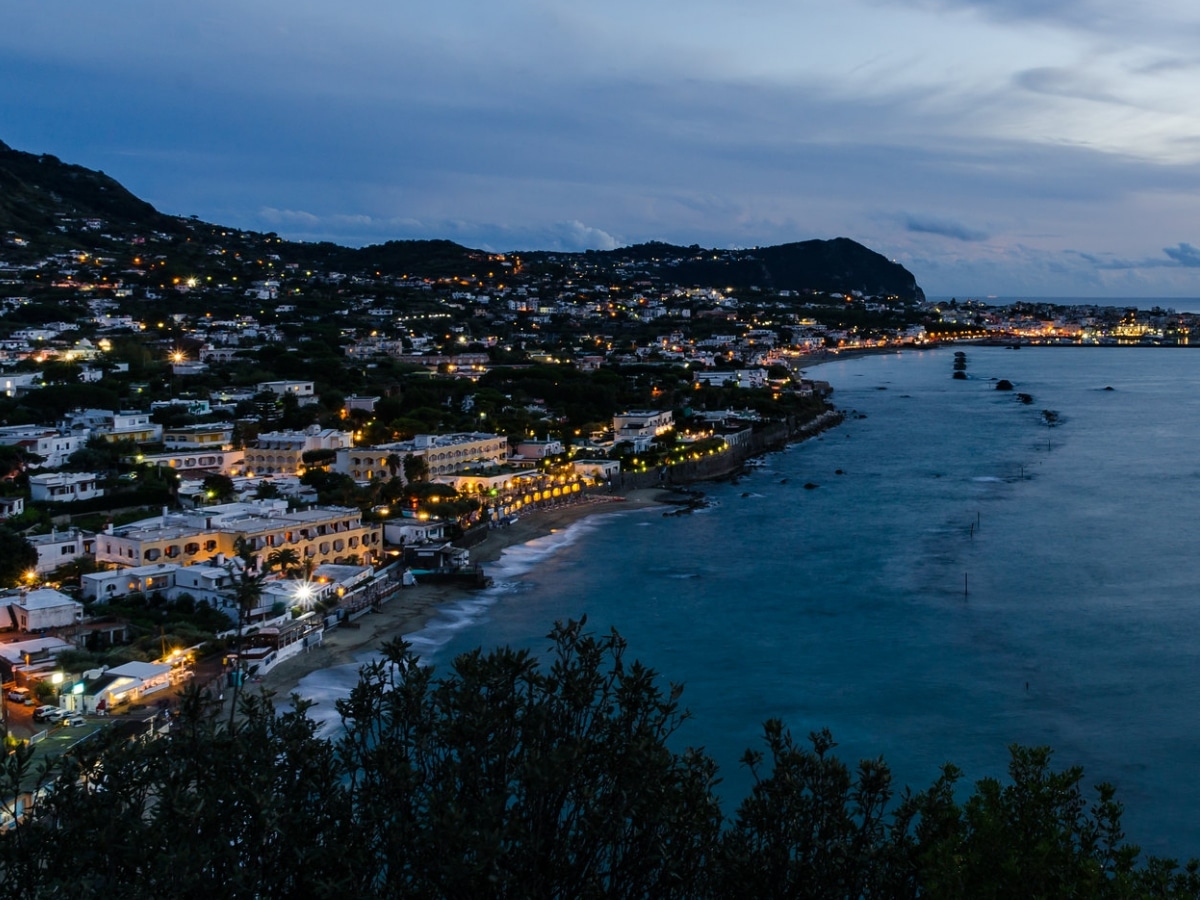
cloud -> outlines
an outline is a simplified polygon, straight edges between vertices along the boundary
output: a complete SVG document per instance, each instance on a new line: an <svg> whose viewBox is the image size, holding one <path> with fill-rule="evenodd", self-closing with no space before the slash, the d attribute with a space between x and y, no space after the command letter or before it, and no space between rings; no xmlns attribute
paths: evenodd
<svg viewBox="0 0 1200 900"><path fill-rule="evenodd" d="M1152 61L1132 68L1132 72L1141 75L1154 75L1179 72L1188 72L1200 66L1199 60L1176 57L1171 57Z"/></svg>
<svg viewBox="0 0 1200 900"><path fill-rule="evenodd" d="M312 213L300 210L278 209L270 207L261 207L258 213L260 219L276 226L313 228L319 226L321 221L319 217Z"/></svg>
<svg viewBox="0 0 1200 900"><path fill-rule="evenodd" d="M1029 91L1040 94L1105 103L1125 104L1122 100L1104 89L1099 80L1085 76L1071 69L1060 67L1038 67L1017 72L1012 78L1015 84Z"/></svg>
<svg viewBox="0 0 1200 900"><path fill-rule="evenodd" d="M1137 259L1126 259L1110 254L1097 254L1074 250L1066 252L1100 269L1109 270L1135 270L1171 268L1200 269L1200 249L1186 242L1181 242L1174 246L1162 248L1166 258L1156 257Z"/></svg>
<svg viewBox="0 0 1200 900"><path fill-rule="evenodd" d="M937 12L969 11L1001 24L1043 23L1078 32L1121 37L1128 41L1136 37L1155 36L1189 38L1188 30L1180 27L1186 22L1195 20L1195 7L1180 0L1165 0L1153 6L1129 4L1123 0L877 0L886 6L898 4L918 9Z"/></svg>
<svg viewBox="0 0 1200 900"><path fill-rule="evenodd" d="M924 216L908 214L901 217L901 221L908 232L939 235L966 242L977 242L986 240L989 236L987 233L970 228L958 222L950 220Z"/></svg>
<svg viewBox="0 0 1200 900"><path fill-rule="evenodd" d="M496 252L536 249L565 251L608 250L622 246L622 240L607 231L576 219L546 224L517 224L455 219L429 219L399 216L393 217L338 213L321 215L306 211L259 207L256 226L278 231L284 238L306 241L327 241L354 246L361 246L393 240L424 239L434 236L454 241L472 248Z"/></svg>
<svg viewBox="0 0 1200 900"><path fill-rule="evenodd" d="M1188 268L1200 268L1200 249L1188 243L1181 242L1174 247L1164 248L1163 252L1180 266Z"/></svg>

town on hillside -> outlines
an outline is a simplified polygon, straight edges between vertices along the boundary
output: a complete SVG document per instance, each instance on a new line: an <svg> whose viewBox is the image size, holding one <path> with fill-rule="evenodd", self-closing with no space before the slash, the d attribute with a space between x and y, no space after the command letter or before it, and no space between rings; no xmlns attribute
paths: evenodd
<svg viewBox="0 0 1200 900"><path fill-rule="evenodd" d="M805 368L833 354L930 346L945 341L1186 345L1194 317L1168 311L928 301L905 270L845 239L734 252L651 244L600 253L486 253L443 242L400 242L358 250L298 242L159 214L96 173L0 148L27 186L21 214L0 210L0 642L5 725L83 722L135 705L191 677L197 658L221 659L220 675L229 684L264 672L409 582L445 578L483 583L469 550L491 530L540 508L607 498L630 486L677 485L732 472L749 456L831 421L827 385L803 376ZM30 171L62 178L53 189L32 185ZM103 203L80 194L90 177Z"/></svg>

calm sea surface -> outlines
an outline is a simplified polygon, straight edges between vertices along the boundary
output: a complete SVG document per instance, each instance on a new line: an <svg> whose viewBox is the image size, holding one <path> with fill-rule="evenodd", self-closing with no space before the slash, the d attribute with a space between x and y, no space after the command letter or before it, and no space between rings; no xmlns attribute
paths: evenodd
<svg viewBox="0 0 1200 900"><path fill-rule="evenodd" d="M1057 765L1083 764L1088 784L1112 780L1126 807L1126 831L1147 853L1200 856L1200 599L1195 570L1200 504L1200 351L1184 349L964 348L970 380L952 380L952 350L864 358L825 364L812 373L834 384L836 405L850 414L841 427L767 458L768 465L732 483L705 486L714 506L691 516L664 517L658 509L594 517L559 534L510 550L491 570L497 586L448 609L412 640L425 658L440 667L465 648L506 644L542 649L554 620L586 616L596 631L616 627L629 641L629 653L685 687L684 701L694 714L680 741L706 748L721 765L728 800L745 796L750 781L736 761L747 747L758 746L763 720L778 716L797 734L828 726L847 761L883 755L901 786L926 787L946 760L962 768L968 781L1005 772L1010 742L1052 745ZM347 689L354 671L329 670L309 676L303 690L316 697ZM1013 394L994 390L1000 377L1015 383ZM1056 410L1061 424L1047 428L1041 415ZM1032 394L1032 405L1020 404L1015 392Z"/></svg>

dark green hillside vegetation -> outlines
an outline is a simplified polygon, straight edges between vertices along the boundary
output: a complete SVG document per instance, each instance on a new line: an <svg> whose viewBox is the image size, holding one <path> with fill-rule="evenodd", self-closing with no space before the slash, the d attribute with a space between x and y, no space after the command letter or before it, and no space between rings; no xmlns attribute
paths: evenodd
<svg viewBox="0 0 1200 900"><path fill-rule="evenodd" d="M303 700L278 715L268 697L244 693L235 730L211 695L191 687L169 734L155 741L133 740L114 725L37 772L26 747L7 755L0 777L0 802L11 812L19 786L50 785L31 810L0 835L0 878L28 897L357 897L896 898L1135 898L1200 896L1198 864L1142 858L1120 829L1121 808L1109 786L1086 789L1081 768L1055 769L1048 749L1013 747L1006 778L984 778L968 790L952 765L926 790L898 791L881 759L846 765L827 731L797 741L779 721L766 722L762 748L745 756L755 780L747 797L724 811L714 791L720 773L704 752L676 746L675 731L686 716L679 686L662 686L654 671L626 659L619 635L591 636L580 622L555 628L543 659L511 649L463 654L445 674L421 665L402 642L387 646L384 660L364 666L357 687L337 706L345 728L337 738L321 738Z"/></svg>
<svg viewBox="0 0 1200 900"><path fill-rule="evenodd" d="M79 223L63 223L63 217L94 218L150 229L175 230L174 220L161 214L148 203L136 197L112 178L81 166L67 164L52 155L38 155L17 151L0 142L0 235L11 230L27 240L30 253L54 250L74 245L67 235L80 231Z"/></svg>
<svg viewBox="0 0 1200 900"><path fill-rule="evenodd" d="M892 295L906 300L923 301L924 295L912 274L898 264L848 238L836 238L828 241L814 240L755 249L750 253L761 259L776 289L786 288L827 292L856 290L871 295L883 296Z"/></svg>
<svg viewBox="0 0 1200 900"><path fill-rule="evenodd" d="M406 240L391 241L354 250L340 247L340 252L331 250L327 259L331 265L339 265L352 270L376 270L393 274L404 274L420 276L486 275L490 270L487 254L467 248L447 240Z"/></svg>
<svg viewBox="0 0 1200 900"><path fill-rule="evenodd" d="M655 242L609 251L588 251L586 258L609 263L626 260L638 263L639 270L680 285L707 285L745 289L756 287L765 292L789 291L819 293L860 291L865 294L915 302L924 301L924 295L912 274L898 264L848 238L814 240L741 250L704 249L696 245L684 247ZM530 259L538 259L545 254L527 254Z"/></svg>

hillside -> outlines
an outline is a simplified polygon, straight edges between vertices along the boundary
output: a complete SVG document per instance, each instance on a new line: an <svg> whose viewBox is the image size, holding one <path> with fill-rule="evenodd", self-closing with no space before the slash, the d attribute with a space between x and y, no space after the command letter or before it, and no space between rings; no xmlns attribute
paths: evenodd
<svg viewBox="0 0 1200 900"><path fill-rule="evenodd" d="M30 258L66 249L90 251L127 242L130 236L154 232L203 243L205 233L224 236L236 230L163 214L103 173L66 163L51 155L21 152L0 142L0 230L8 254ZM925 298L910 271L852 240L840 237L743 250L708 249L653 242L615 250L578 253L520 252L528 261L568 260L599 268L632 268L665 283L763 289L768 292L852 292L918 301ZM356 249L331 244L277 241L272 234L272 243L288 258L316 268L351 273L364 272L436 278L473 271L490 255L446 240L398 240ZM262 236L239 232L246 239Z"/></svg>
<svg viewBox="0 0 1200 900"><path fill-rule="evenodd" d="M88 232L97 232L87 238L92 243L105 240L100 232L113 229L175 231L177 220L161 214L150 204L137 198L116 181L103 173L63 162L51 155L36 155L15 150L0 141L0 233L20 236L31 252L50 251L77 244L76 236ZM96 229L96 220L104 224Z"/></svg>
<svg viewBox="0 0 1200 900"><path fill-rule="evenodd" d="M683 285L715 285L744 289L756 287L773 294L781 291L830 293L858 291L865 295L892 296L911 301L923 301L924 295L913 275L902 266L850 239L837 238L832 240L814 240L741 250L704 249L696 245L684 247L658 242L652 242L621 249L585 254L590 258L635 265L648 274Z"/></svg>

